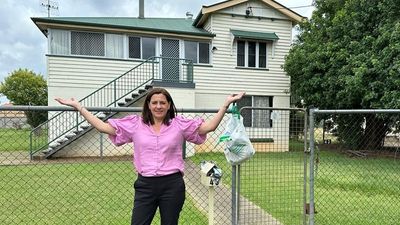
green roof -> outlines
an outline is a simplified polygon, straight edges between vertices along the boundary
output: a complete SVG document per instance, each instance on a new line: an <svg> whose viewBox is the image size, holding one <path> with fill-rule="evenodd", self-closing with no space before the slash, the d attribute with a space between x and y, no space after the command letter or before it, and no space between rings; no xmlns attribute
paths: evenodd
<svg viewBox="0 0 400 225"><path fill-rule="evenodd" d="M83 26L94 26L108 28L116 28L125 29L140 30L154 32L171 33L193 35L199 36L214 37L215 35L203 29L192 26L193 20L184 18L144 18L122 17L42 17L38 18L31 18L37 24L38 22L56 24L80 25Z"/></svg>
<svg viewBox="0 0 400 225"><path fill-rule="evenodd" d="M237 30L231 30L231 32L234 36L235 38L244 39L264 40L270 40L275 41L273 40L277 40L280 38L273 32L256 32Z"/></svg>

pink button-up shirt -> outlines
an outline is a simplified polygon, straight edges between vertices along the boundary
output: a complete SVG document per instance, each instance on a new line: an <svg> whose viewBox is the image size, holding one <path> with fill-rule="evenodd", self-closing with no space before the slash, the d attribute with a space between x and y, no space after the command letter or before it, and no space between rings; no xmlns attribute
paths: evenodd
<svg viewBox="0 0 400 225"><path fill-rule="evenodd" d="M109 124L116 129L116 135L109 135L112 142L118 146L128 143L133 142L134 146L134 164L138 173L145 177L156 176L161 176L170 174L181 171L183 174L184 168L184 164L182 152L182 146L185 140L197 144L203 143L206 139L206 135L200 135L197 130L205 120L199 118L193 119L188 119L181 116L176 116L171 122L169 126L162 124L159 134L155 133L152 127L144 123L141 117L137 115L131 115L120 119L108 119Z"/></svg>

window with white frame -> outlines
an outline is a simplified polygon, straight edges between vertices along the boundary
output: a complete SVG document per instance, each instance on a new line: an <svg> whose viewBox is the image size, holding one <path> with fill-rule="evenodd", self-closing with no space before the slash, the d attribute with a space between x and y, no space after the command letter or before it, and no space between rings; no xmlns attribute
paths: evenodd
<svg viewBox="0 0 400 225"><path fill-rule="evenodd" d="M266 42L253 41L247 40L238 40L237 43L237 66L239 67L260 68L266 68L267 66L267 46Z"/></svg>
<svg viewBox="0 0 400 225"><path fill-rule="evenodd" d="M210 62L210 56L209 52L210 50L209 48L210 44L206 42L186 41L185 39L184 44L184 54L185 54L184 58L192 60L193 63L202 64L209 64Z"/></svg>
<svg viewBox="0 0 400 225"><path fill-rule="evenodd" d="M270 128L272 127L271 113L271 110L249 109L244 109L246 110L242 110L243 120L245 127ZM241 108L246 106L251 107L273 107L273 97L269 96L244 96L237 104L239 108Z"/></svg>
<svg viewBox="0 0 400 225"><path fill-rule="evenodd" d="M123 35L115 34L106 34L106 57L113 58L123 58L124 56L124 37Z"/></svg>
<svg viewBox="0 0 400 225"><path fill-rule="evenodd" d="M156 56L157 52L157 38L155 37L132 36L121 34L102 33L78 31L72 31L51 29L50 36L50 54L65 55L92 56L112 58L148 59L149 57ZM194 64L210 64L210 42L186 41L182 41L184 45L184 58L192 60Z"/></svg>
<svg viewBox="0 0 400 225"><path fill-rule="evenodd" d="M68 31L63 30L51 29L50 32L50 54L61 55L69 55L70 45L70 32Z"/></svg>
<svg viewBox="0 0 400 225"><path fill-rule="evenodd" d="M129 58L142 59L148 59L148 58L156 55L156 38L152 37L136 37L130 36L128 39L129 46L128 50L129 54Z"/></svg>

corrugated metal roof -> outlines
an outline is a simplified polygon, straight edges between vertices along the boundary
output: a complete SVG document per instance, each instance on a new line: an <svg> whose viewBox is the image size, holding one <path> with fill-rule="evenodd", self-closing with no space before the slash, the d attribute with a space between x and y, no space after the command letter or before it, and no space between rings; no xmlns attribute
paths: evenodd
<svg viewBox="0 0 400 225"><path fill-rule="evenodd" d="M273 32L255 32L239 30L231 30L231 32L234 36L235 38L246 39L265 40L277 40L280 38Z"/></svg>
<svg viewBox="0 0 400 225"><path fill-rule="evenodd" d="M162 32L193 35L213 37L215 35L201 28L197 28L192 25L193 21L192 19L180 18L147 18L119 17L49 17L41 17L39 18L31 18L36 23L41 22L57 24L85 25L101 27L131 29L149 31L158 32Z"/></svg>

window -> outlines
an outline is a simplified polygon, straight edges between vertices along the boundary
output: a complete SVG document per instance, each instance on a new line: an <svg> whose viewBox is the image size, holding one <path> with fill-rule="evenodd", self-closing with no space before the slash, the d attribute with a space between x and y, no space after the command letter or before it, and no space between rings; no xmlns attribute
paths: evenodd
<svg viewBox="0 0 400 225"><path fill-rule="evenodd" d="M209 47L209 43L199 43L199 63L208 64L210 63L209 58L209 51L210 53Z"/></svg>
<svg viewBox="0 0 400 225"><path fill-rule="evenodd" d="M243 41L238 41L237 44L237 65L243 67L245 66L245 42Z"/></svg>
<svg viewBox="0 0 400 225"><path fill-rule="evenodd" d="M148 37L142 37L142 59L147 59L156 55L156 38Z"/></svg>
<svg viewBox="0 0 400 225"><path fill-rule="evenodd" d="M64 55L68 55L69 53L70 40L69 31L51 29L50 34L50 54Z"/></svg>
<svg viewBox="0 0 400 225"><path fill-rule="evenodd" d="M256 42L248 42L248 67L256 67Z"/></svg>
<svg viewBox="0 0 400 225"><path fill-rule="evenodd" d="M124 35L110 34L106 34L106 57L115 58L123 58L124 56L123 51L124 53L123 36Z"/></svg>
<svg viewBox="0 0 400 225"><path fill-rule="evenodd" d="M184 41L185 54L185 58L191 60L192 60L193 63L197 63L197 42L189 41Z"/></svg>
<svg viewBox="0 0 400 225"><path fill-rule="evenodd" d="M139 37L129 37L129 58L135 58L140 59L141 57L140 39Z"/></svg>
<svg viewBox="0 0 400 225"><path fill-rule="evenodd" d="M105 41L104 34L100 33L82 32L71 31L71 54L74 55L79 55L100 56L104 56L105 54Z"/></svg>
<svg viewBox="0 0 400 225"><path fill-rule="evenodd" d="M184 41L184 48L185 58L188 59L192 60L193 63L209 64L210 60L209 59L209 43L202 42L188 41Z"/></svg>
<svg viewBox="0 0 400 225"><path fill-rule="evenodd" d="M156 55L156 38L148 37L129 37L129 58L144 59L148 59L148 58Z"/></svg>
<svg viewBox="0 0 400 225"><path fill-rule="evenodd" d="M247 127L270 128L272 127L272 121L270 117L272 111L268 110L257 110L259 109L249 110L247 109L242 111L243 118L243 122L246 128ZM245 106L252 107L272 107L273 97L267 96L244 96L238 103L238 107L241 108Z"/></svg>
<svg viewBox="0 0 400 225"><path fill-rule="evenodd" d="M267 62L267 46L265 42L248 41L242 40L238 40L237 43L237 66L241 67L260 68L266 68Z"/></svg>
<svg viewBox="0 0 400 225"><path fill-rule="evenodd" d="M259 61L258 59L259 64L258 67L261 68L266 68L266 43L259 43Z"/></svg>

